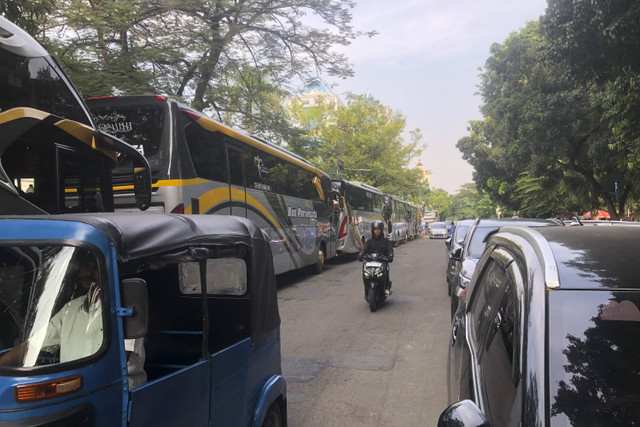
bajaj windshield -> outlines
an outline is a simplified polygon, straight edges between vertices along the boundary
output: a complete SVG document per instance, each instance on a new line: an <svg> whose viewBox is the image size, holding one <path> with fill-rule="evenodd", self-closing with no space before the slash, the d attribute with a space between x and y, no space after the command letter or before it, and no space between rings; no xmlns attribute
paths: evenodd
<svg viewBox="0 0 640 427"><path fill-rule="evenodd" d="M96 354L104 343L102 302L99 270L96 257L88 250L71 246L58 245L54 246L0 246L0 366L25 368L73 361Z"/></svg>

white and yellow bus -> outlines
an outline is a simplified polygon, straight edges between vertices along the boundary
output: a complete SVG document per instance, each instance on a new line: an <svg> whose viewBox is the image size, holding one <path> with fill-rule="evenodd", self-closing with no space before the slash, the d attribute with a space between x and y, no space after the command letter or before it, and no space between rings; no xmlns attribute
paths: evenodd
<svg viewBox="0 0 640 427"><path fill-rule="evenodd" d="M358 253L365 241L371 237L371 223L376 220L383 220L382 211L384 203L383 193L375 187L360 182L335 179L331 181L334 192L338 195L339 215L336 223L338 232L337 241L337 252L342 253Z"/></svg>
<svg viewBox="0 0 640 427"><path fill-rule="evenodd" d="M136 210L148 208L151 192L149 167L145 158L129 145L113 137L97 131L85 104L55 59L26 32L1 16L0 18L0 214L53 214L110 211L114 210L111 175L112 170L121 160L120 171L128 164L130 177L135 175L135 195L132 206Z"/></svg>
<svg viewBox="0 0 640 427"><path fill-rule="evenodd" d="M331 183L329 176L301 157L282 148L251 135L228 127L176 101L161 96L93 97L87 103L99 128L123 139L144 154L150 164L152 176L152 194L150 211L198 214L235 215L252 219L270 236L276 274L308 266L317 272L321 271L325 260L336 255L336 233L332 222ZM113 171L115 203L116 210L133 209L131 176L125 164L122 171Z"/></svg>

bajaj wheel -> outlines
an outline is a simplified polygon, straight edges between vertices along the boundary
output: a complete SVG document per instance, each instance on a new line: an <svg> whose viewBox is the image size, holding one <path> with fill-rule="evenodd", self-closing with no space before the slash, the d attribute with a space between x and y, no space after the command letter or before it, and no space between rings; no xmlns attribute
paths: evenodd
<svg viewBox="0 0 640 427"><path fill-rule="evenodd" d="M376 289L374 288L370 288L368 292L368 295L367 300L369 304L370 312L375 312L377 309L377 296Z"/></svg>

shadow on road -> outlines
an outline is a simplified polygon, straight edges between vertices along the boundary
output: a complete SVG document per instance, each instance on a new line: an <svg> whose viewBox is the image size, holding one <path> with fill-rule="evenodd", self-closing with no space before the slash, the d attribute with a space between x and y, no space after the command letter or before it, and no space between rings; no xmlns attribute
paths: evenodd
<svg viewBox="0 0 640 427"><path fill-rule="evenodd" d="M326 262L323 273L319 275L315 275L305 268L281 274L276 276L277 286L278 290L293 286L299 283L307 281L315 277L319 277L331 270L351 263L358 266L357 258L357 254L348 254L344 255L340 255L330 259Z"/></svg>

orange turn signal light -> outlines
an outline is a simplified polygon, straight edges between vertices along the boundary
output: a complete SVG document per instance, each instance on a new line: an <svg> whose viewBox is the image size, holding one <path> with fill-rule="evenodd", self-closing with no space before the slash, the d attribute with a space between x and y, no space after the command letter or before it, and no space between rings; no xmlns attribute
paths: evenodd
<svg viewBox="0 0 640 427"><path fill-rule="evenodd" d="M45 382L26 385L21 385L15 386L15 400L20 403L36 401L44 399L52 398L73 392L79 390L82 386L82 377L79 375L69 377Z"/></svg>

